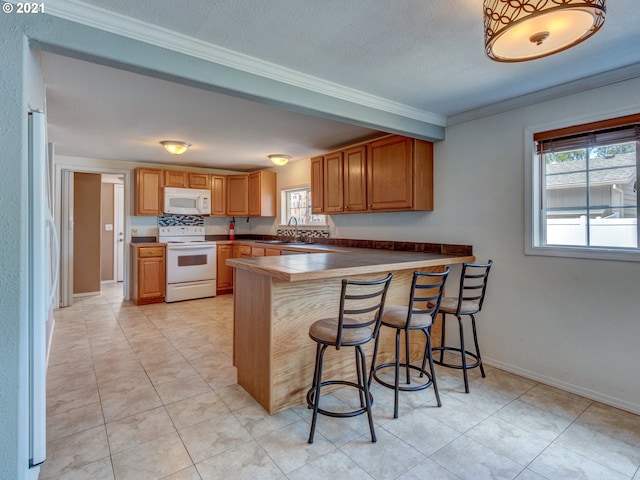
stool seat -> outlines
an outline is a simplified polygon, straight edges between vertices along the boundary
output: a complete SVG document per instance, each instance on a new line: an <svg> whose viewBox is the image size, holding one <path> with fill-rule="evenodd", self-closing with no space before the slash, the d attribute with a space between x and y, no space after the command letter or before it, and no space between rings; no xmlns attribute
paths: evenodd
<svg viewBox="0 0 640 480"><path fill-rule="evenodd" d="M327 345L337 345L338 341L338 334L339 318L327 318L316 321L312 324L309 330L309 336L315 341ZM365 343L372 339L374 332L372 328L368 327L344 329L341 341L341 346L353 346ZM345 325L357 325L359 320L349 318L343 319Z"/></svg>
<svg viewBox="0 0 640 480"><path fill-rule="evenodd" d="M440 306L440 312L443 312L451 314L456 314L458 308L459 298L457 297L443 297ZM478 301L463 300L460 304L460 310L459 315L465 315L474 314L479 312L480 308Z"/></svg>
<svg viewBox="0 0 640 480"><path fill-rule="evenodd" d="M376 442L371 406L373 402L373 397L368 389L371 381L370 373L367 373L365 353L362 346L376 337L379 331L386 296L392 277L391 272L384 279L372 281L358 281L343 279L342 284L338 316L320 319L314 322L309 329L309 337L316 342L316 356L313 383L306 396L308 406L313 409L313 413L308 443L313 443L318 414L340 418L351 417L367 413L372 442ZM337 351L344 347L353 347L355 351L355 361L357 382L343 379L323 380L322 375L324 356L328 347L334 347ZM322 387L340 385L357 389L361 407L348 411L331 411L320 407Z"/></svg>
<svg viewBox="0 0 640 480"><path fill-rule="evenodd" d="M392 328L406 328L409 307L401 306L388 306L385 310L381 324ZM420 329L428 327L432 325L432 316L429 314L412 314L409 329Z"/></svg>

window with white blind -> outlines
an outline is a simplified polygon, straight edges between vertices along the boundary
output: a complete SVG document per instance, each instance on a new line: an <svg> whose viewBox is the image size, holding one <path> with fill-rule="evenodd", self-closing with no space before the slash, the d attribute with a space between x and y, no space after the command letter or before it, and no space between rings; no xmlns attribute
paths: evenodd
<svg viewBox="0 0 640 480"><path fill-rule="evenodd" d="M629 259L640 261L638 213L639 195L637 177L640 155L640 115L632 115L614 119L533 134L534 145L532 170L530 243L526 253L546 255L612 259Z"/></svg>

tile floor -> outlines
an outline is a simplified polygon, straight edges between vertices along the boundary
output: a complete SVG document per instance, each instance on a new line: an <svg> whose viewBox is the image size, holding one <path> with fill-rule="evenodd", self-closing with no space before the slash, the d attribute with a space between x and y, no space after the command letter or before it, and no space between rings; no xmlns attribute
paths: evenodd
<svg viewBox="0 0 640 480"><path fill-rule="evenodd" d="M320 416L313 446L307 443L311 413L304 404L270 417L236 382L236 375L231 363L232 299L230 295L181 303L138 306L122 301L120 286L110 286L99 296L79 298L73 307L56 311L56 326L48 372L48 458L41 471L40 479L138 479L281 479L302 480L325 479L432 479L605 480L640 479L640 417L491 367L484 380L474 371L470 394L465 394L459 371L438 368L443 408L436 408L432 389L401 395L399 419L393 419L393 391L373 385L377 444L371 444L365 416L341 420ZM340 390L322 398L337 407L350 400Z"/></svg>

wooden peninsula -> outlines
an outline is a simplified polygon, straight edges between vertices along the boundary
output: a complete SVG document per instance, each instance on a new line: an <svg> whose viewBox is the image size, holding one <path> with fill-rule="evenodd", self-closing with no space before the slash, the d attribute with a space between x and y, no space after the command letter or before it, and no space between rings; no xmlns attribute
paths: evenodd
<svg viewBox="0 0 640 480"><path fill-rule="evenodd" d="M237 368L238 383L248 392L271 414L302 403L312 382L316 345L308 336L309 327L316 320L337 315L342 278L370 280L381 278L391 271L394 275L386 299L386 305L402 305L407 303L413 271L442 271L446 266L475 260L471 255L458 256L429 253L321 246L317 250L325 253L229 259L226 264L235 268L234 291L234 363ZM355 373L353 355L329 349L325 357L323 377L328 378L351 378ZM381 336L380 361L389 361L393 358L394 334L383 327ZM416 335L412 340L412 358L420 358L424 349L424 335ZM433 339L439 339L439 321L432 332ZM372 343L366 347L367 361L371 361Z"/></svg>

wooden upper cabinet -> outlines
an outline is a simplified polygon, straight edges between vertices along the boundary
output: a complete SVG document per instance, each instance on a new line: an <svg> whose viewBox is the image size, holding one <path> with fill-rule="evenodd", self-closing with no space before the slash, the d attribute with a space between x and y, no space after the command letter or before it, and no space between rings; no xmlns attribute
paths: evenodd
<svg viewBox="0 0 640 480"><path fill-rule="evenodd" d="M249 177L246 173L241 175L230 175L226 176L227 203L226 208L227 216L249 216L248 191L248 181Z"/></svg>
<svg viewBox="0 0 640 480"><path fill-rule="evenodd" d="M392 136L368 144L367 165L367 191L368 209L374 211L433 210L433 143L399 136Z"/></svg>
<svg viewBox="0 0 640 480"><path fill-rule="evenodd" d="M343 170L343 156L341 151L328 154L324 156L324 207L325 213L342 213L344 209L343 184L344 177Z"/></svg>
<svg viewBox="0 0 640 480"><path fill-rule="evenodd" d="M163 171L158 169L142 168L135 168L135 215L144 216L158 216L162 214L162 199L161 194L163 183Z"/></svg>
<svg viewBox="0 0 640 480"><path fill-rule="evenodd" d="M189 188L189 173L187 172L171 170L164 170L164 186L168 187Z"/></svg>
<svg viewBox="0 0 640 480"><path fill-rule="evenodd" d="M198 189L210 189L211 187L210 179L211 175L206 173L202 173L188 172L188 187Z"/></svg>
<svg viewBox="0 0 640 480"><path fill-rule="evenodd" d="M248 196L249 216L276 217L276 187L277 177L275 172L263 171L253 173L248 175Z"/></svg>
<svg viewBox="0 0 640 480"><path fill-rule="evenodd" d="M324 203L324 156L311 158L311 197L312 205L311 210L312 214L322 214L325 212Z"/></svg>
<svg viewBox="0 0 640 480"><path fill-rule="evenodd" d="M367 149L366 144L348 149L343 151L343 166L344 178L343 182L344 210L350 212L363 211L367 210L367 186L366 167Z"/></svg>
<svg viewBox="0 0 640 480"><path fill-rule="evenodd" d="M211 193L211 216L226 216L226 176L218 175L210 175Z"/></svg>

